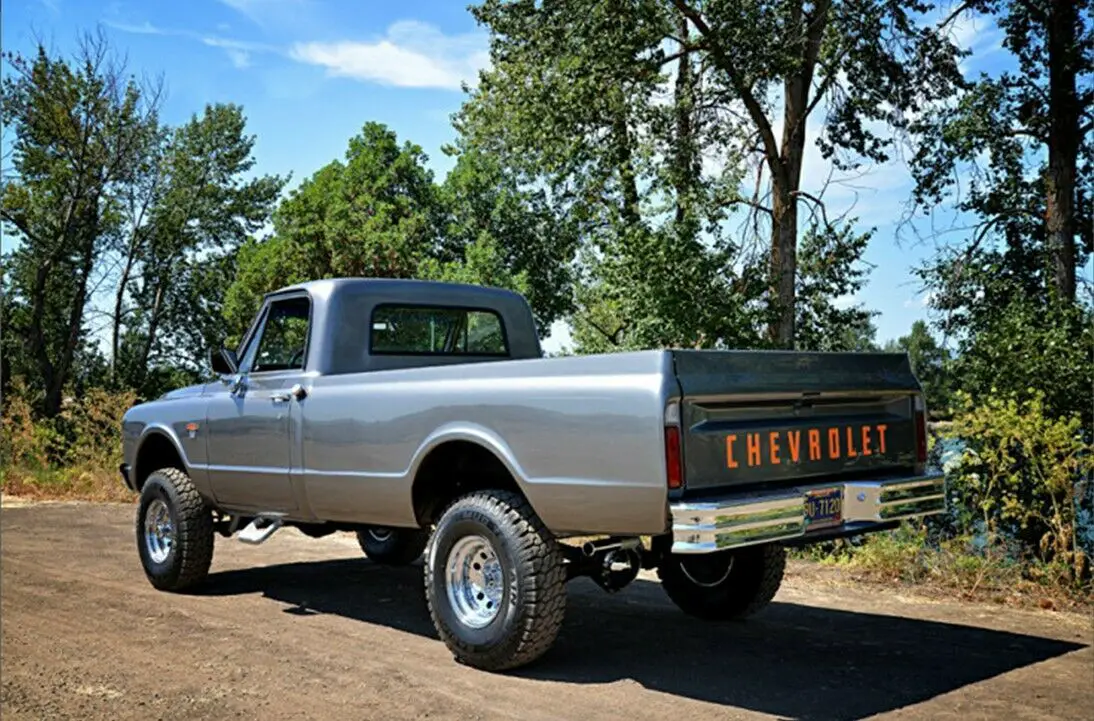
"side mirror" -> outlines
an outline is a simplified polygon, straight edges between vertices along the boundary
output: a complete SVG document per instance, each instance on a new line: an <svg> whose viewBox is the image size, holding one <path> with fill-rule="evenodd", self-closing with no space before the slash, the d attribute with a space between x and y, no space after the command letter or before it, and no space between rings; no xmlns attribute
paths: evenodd
<svg viewBox="0 0 1094 721"><path fill-rule="evenodd" d="M235 354L232 350L221 347L210 352L210 364L213 371L219 375L237 374L238 370L238 361Z"/></svg>

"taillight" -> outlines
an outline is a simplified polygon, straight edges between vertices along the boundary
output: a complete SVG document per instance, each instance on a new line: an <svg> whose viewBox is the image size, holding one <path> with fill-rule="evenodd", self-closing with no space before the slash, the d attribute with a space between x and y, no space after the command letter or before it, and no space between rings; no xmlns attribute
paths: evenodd
<svg viewBox="0 0 1094 721"><path fill-rule="evenodd" d="M665 426L665 450L667 485L669 489L678 489L682 487L683 483L682 462L680 444L680 430L678 426Z"/></svg>
<svg viewBox="0 0 1094 721"><path fill-rule="evenodd" d="M683 487L683 475L680 428L680 408L678 403L674 402L667 405L665 411L665 425L664 430L666 473L667 485L669 489L679 489Z"/></svg>
<svg viewBox="0 0 1094 721"><path fill-rule="evenodd" d="M926 418L926 409L924 400L922 395L916 395L914 401L914 407L916 431L917 449L917 461L922 464L926 463L928 454L928 442Z"/></svg>

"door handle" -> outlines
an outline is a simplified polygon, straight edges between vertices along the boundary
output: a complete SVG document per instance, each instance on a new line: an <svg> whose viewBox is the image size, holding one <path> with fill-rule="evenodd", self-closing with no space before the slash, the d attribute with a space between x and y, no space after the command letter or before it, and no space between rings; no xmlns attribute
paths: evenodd
<svg viewBox="0 0 1094 721"><path fill-rule="evenodd" d="M301 400L308 394L300 383L293 385L291 389L287 391L280 391L270 395L271 400L276 403L287 402L294 398Z"/></svg>

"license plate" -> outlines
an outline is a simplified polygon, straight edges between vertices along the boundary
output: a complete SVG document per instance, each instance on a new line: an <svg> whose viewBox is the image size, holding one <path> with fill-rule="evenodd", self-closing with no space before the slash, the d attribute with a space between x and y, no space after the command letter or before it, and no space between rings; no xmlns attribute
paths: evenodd
<svg viewBox="0 0 1094 721"><path fill-rule="evenodd" d="M836 487L808 492L805 505L806 519L806 524L809 529L813 529L839 525L842 521L842 487Z"/></svg>

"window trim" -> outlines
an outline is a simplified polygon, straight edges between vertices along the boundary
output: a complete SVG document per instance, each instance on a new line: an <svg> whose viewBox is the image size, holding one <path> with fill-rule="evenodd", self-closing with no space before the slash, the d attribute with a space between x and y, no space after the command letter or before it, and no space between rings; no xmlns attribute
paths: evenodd
<svg viewBox="0 0 1094 721"><path fill-rule="evenodd" d="M474 306L422 303L418 302L400 302L386 301L374 305L370 311L367 344L369 356L393 357L470 358L512 358L512 352L508 337L507 327L502 313L494 308ZM401 310L423 310L462 311L466 313L484 313L494 316L499 324L504 351L499 353L456 353L425 351L393 350L376 350L374 346L374 326L377 311L391 308Z"/></svg>
<svg viewBox="0 0 1094 721"><path fill-rule="evenodd" d="M310 295L306 292L295 292L267 298L263 306L260 316L260 321L248 343L252 340L256 343L256 356L261 347L261 342L264 335L271 308L275 303L303 298L308 304L307 330L305 338L304 353L300 368L279 369L255 371L250 368L240 368L241 373L249 377L255 376L262 377L272 376L276 374L301 374L307 372L312 337L314 330L314 304Z"/></svg>

